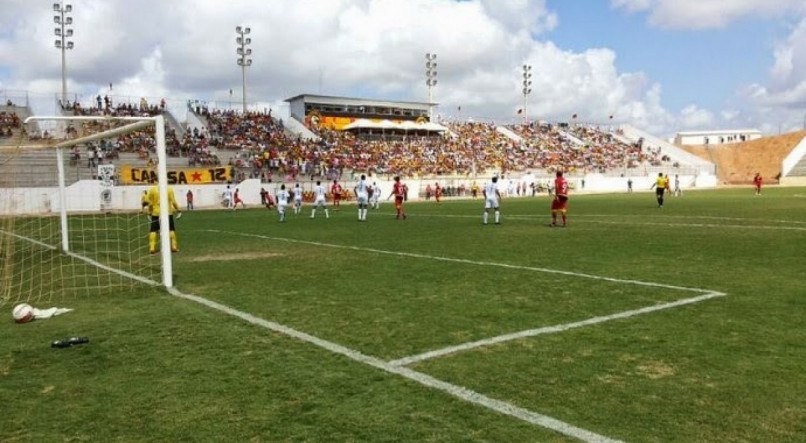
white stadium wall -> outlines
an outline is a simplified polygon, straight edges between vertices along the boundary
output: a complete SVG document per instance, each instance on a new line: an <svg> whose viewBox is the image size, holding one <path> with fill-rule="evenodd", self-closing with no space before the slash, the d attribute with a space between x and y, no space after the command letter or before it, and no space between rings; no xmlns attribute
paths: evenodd
<svg viewBox="0 0 806 443"><path fill-rule="evenodd" d="M83 180L66 187L66 197L69 212L132 211L140 209L142 195L150 186L105 186L101 181ZM0 208L0 214L56 214L60 210L57 187L47 188L0 188L0 201L5 206ZM570 176L566 178L573 184L575 193L617 193L626 191L628 179L632 179L634 192L648 191L656 178L652 176L617 177L598 174L588 174L584 176ZM221 184L206 185L172 185L179 205L183 211L187 202L185 196L189 188L194 192L194 207L199 209L210 208L221 208L221 197L227 185ZM260 189L264 188L274 194L280 183L262 183L257 179L250 179L231 186L233 190L237 188L246 205L254 207L260 205ZM712 188L717 186L716 177L709 174L679 176L684 191L694 188ZM418 201L420 192L428 184L433 184L437 179L419 180L407 179L409 201ZM514 183L549 182L553 177L526 175L511 179ZM387 180L375 180L381 189L381 202L386 201L392 190L393 181ZM473 179L457 179L451 180L439 179L441 185L464 183L468 188ZM355 180L339 181L344 188L351 191L355 185ZM503 195L510 179L503 179L499 185ZM313 182L303 182L303 191L312 191ZM490 177L479 177L477 182L481 188ZM323 181L327 188L333 182ZM294 183L285 186L293 188ZM585 179L584 190L581 182Z"/></svg>

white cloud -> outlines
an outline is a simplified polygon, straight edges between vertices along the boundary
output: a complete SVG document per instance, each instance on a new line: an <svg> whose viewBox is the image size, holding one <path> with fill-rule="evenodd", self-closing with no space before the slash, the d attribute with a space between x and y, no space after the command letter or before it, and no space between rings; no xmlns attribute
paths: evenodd
<svg viewBox="0 0 806 443"><path fill-rule="evenodd" d="M700 108L693 104L691 104L682 109L680 113L680 125L686 129L703 129L712 127L715 122L715 117L713 113L705 109Z"/></svg>
<svg viewBox="0 0 806 443"><path fill-rule="evenodd" d="M647 11L649 15L649 23L665 28L691 29L722 28L736 20L746 17L780 17L789 13L806 14L806 3L802 0L611 0L611 6L631 12Z"/></svg>
<svg viewBox="0 0 806 443"><path fill-rule="evenodd" d="M674 115L663 106L661 86L641 72L624 72L616 69L617 53L604 47L572 52L538 37L558 26L559 19L543 0L456 0L276 0L270 9L260 0L229 2L180 0L167 4L157 0L132 2L116 1L79 3L74 6L76 49L68 53L70 90L84 93L86 99L108 91L108 84L113 82L116 95L174 98L173 107L190 97L213 99L223 104L240 99L241 72L235 63L235 25L250 25L254 64L247 71L249 100L277 106L283 99L303 92L419 100L427 98L423 72L426 52L438 53L439 84L434 92L442 115L454 114L459 105L463 115L511 122L522 105L520 67L526 61L534 66L533 92L529 99L529 114L535 119L566 120L576 113L584 121L606 122L612 114L615 122L628 122L661 133L689 123L711 111L694 108L699 113ZM3 87L34 90L50 100L60 88L58 51L52 47L52 11L37 2L10 0L0 4L0 67L11 71ZM799 74L800 49L793 43L781 46L776 85L784 85ZM614 0L614 6L634 11L657 7L661 0ZM784 92L769 85L756 89L761 96Z"/></svg>

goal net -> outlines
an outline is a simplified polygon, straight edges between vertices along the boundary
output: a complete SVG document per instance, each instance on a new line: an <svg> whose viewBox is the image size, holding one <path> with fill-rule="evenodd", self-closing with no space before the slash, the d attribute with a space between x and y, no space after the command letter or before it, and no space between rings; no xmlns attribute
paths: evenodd
<svg viewBox="0 0 806 443"><path fill-rule="evenodd" d="M167 199L163 118L42 117L28 123L10 138L0 139L0 307L24 302L34 305L48 305L73 298L118 292L148 285L171 285L171 257L166 245L161 253L150 254L148 237L152 215L140 205L145 187L116 187L116 168L102 152L115 155L114 145L133 133L150 132L156 138L157 154L163 166L158 167L160 197ZM167 222L167 203L159 207ZM165 233L160 232L162 241L168 237L166 221Z"/></svg>

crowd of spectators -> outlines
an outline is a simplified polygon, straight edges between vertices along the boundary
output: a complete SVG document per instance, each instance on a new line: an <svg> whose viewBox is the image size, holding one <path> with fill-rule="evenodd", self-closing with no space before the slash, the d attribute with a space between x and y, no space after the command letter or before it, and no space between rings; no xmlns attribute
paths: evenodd
<svg viewBox="0 0 806 443"><path fill-rule="evenodd" d="M21 129L22 125L20 120L18 116L14 113L10 112L0 112L0 137L12 137L14 129Z"/></svg>
<svg viewBox="0 0 806 443"><path fill-rule="evenodd" d="M561 169L572 173L603 172L610 170L646 166L660 166L669 159L656 150L625 142L614 134L596 127L584 125L556 125L537 123L507 126L523 139L520 143L499 132L495 123L475 122L443 122L449 131L422 135L403 135L366 138L347 131L337 131L321 128L311 128L319 136L318 140L303 139L285 130L282 120L272 117L271 111L242 113L198 106L190 109L200 115L207 127L188 130L181 138L170 128L166 130L167 155L187 157L189 166L232 165L238 176L270 180L275 177L296 180L298 176L327 179L340 179L345 171L417 177L482 173L492 170L502 173L515 173L540 170L550 173ZM147 161L155 151L155 137L151 129L122 135L96 146L95 159L114 158L121 152L132 152ZM165 100L158 105L149 105L144 99L137 105L127 103L114 106L109 98L97 96L97 106L87 108L75 103L67 106L77 115L149 116L165 112ZM6 130L6 119L0 113L0 129Z"/></svg>
<svg viewBox="0 0 806 443"><path fill-rule="evenodd" d="M543 169L549 171L560 169L571 172L585 173L590 172L605 172L609 170L624 168L636 168L642 165L660 166L665 159L656 151L642 148L640 143L625 143L611 133L592 126L580 125L556 125L541 123L522 124L508 127L525 140L520 148L521 154L515 157L516 169Z"/></svg>

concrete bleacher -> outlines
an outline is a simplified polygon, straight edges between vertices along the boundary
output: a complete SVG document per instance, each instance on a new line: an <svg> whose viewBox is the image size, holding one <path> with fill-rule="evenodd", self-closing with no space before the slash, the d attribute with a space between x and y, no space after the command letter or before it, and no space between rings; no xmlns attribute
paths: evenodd
<svg viewBox="0 0 806 443"><path fill-rule="evenodd" d="M309 129L300 121L293 117L289 117L288 119L284 121L284 127L288 133L296 137L301 137L302 139L309 140L319 141L320 137L315 134Z"/></svg>
<svg viewBox="0 0 806 443"><path fill-rule="evenodd" d="M782 176L779 183L789 185L806 185L806 136L804 136L791 152L787 156L782 163Z"/></svg>
<svg viewBox="0 0 806 443"><path fill-rule="evenodd" d="M643 140L643 148L660 148L663 154L667 156L674 162L686 167L690 167L696 169L699 174L703 174L716 176L716 169L715 164L688 152L668 142L646 132L638 129L630 125L623 125L621 128L621 136L633 143Z"/></svg>

